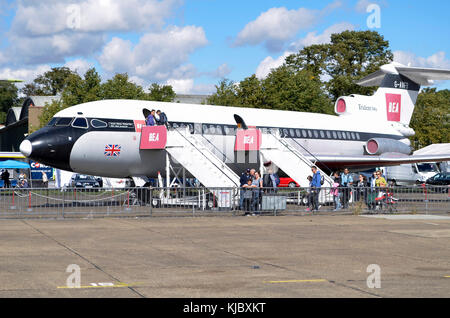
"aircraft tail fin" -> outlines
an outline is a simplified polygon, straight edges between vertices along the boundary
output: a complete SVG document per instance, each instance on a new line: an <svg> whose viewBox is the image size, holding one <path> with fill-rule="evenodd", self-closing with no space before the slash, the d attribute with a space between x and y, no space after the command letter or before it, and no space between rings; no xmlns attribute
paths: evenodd
<svg viewBox="0 0 450 318"><path fill-rule="evenodd" d="M383 66L377 71L357 81L356 84L363 86L380 86L373 96L352 95L344 97L340 97L336 102L335 109L336 113L340 115L352 114L360 116L366 114L372 118L377 117L392 123L407 127L410 122L421 86L428 86L434 84L434 80L450 80L450 70L411 67L403 65L399 63L394 62Z"/></svg>

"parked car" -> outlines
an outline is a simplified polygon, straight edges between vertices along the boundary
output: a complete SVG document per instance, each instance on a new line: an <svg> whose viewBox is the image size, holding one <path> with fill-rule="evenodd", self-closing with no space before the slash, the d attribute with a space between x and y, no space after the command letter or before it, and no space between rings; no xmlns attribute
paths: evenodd
<svg viewBox="0 0 450 318"><path fill-rule="evenodd" d="M75 174L71 179L71 187L78 188L90 189L95 188L100 188L100 184L96 179L95 177L87 175L79 174Z"/></svg>
<svg viewBox="0 0 450 318"><path fill-rule="evenodd" d="M301 186L291 178L287 177L281 177L279 187L288 187L292 188L299 187Z"/></svg>
<svg viewBox="0 0 450 318"><path fill-rule="evenodd" d="M442 186L446 186L450 185L450 172L440 172L442 173L438 173L432 177L431 177L425 181L427 185Z"/></svg>

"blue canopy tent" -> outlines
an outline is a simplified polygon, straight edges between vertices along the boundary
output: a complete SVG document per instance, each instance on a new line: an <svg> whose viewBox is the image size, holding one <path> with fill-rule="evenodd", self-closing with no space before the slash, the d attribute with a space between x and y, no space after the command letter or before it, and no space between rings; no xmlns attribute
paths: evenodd
<svg viewBox="0 0 450 318"><path fill-rule="evenodd" d="M0 161L0 169L30 169L30 165L28 163L14 160L6 160L4 161ZM0 186L3 187L3 180L0 180ZM14 186L13 183L12 186Z"/></svg>
<svg viewBox="0 0 450 318"><path fill-rule="evenodd" d="M30 165L27 163L19 161L11 160L7 160L3 161L0 161L0 169L30 169Z"/></svg>

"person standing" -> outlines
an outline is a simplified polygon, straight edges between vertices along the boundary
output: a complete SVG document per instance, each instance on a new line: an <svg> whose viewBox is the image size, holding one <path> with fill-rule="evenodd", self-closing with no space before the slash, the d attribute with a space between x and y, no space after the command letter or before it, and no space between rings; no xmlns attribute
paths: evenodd
<svg viewBox="0 0 450 318"><path fill-rule="evenodd" d="M48 188L48 177L46 173L44 172L42 172L42 176L43 188Z"/></svg>
<svg viewBox="0 0 450 318"><path fill-rule="evenodd" d="M345 168L344 171L345 172L341 174L342 197L342 204L344 209L347 209L350 198L351 187L353 183L353 179L347 168Z"/></svg>
<svg viewBox="0 0 450 318"><path fill-rule="evenodd" d="M148 116L146 120L146 125L149 126L154 126L156 125L155 118L155 110L152 110Z"/></svg>
<svg viewBox="0 0 450 318"><path fill-rule="evenodd" d="M316 166L313 166L311 169L313 174L311 183L312 203L312 211L318 211L319 209L319 195L321 188L321 176Z"/></svg>
<svg viewBox="0 0 450 318"><path fill-rule="evenodd" d="M157 121L157 124L160 125L167 125L167 121L168 122L166 114L163 112L160 111L162 110L157 110L156 113L159 118Z"/></svg>
<svg viewBox="0 0 450 318"><path fill-rule="evenodd" d="M333 196L335 207L334 211L337 211L341 209L340 194L340 193L339 189L341 184L340 179L339 173L335 171L334 176L334 181L332 186L331 193Z"/></svg>
<svg viewBox="0 0 450 318"><path fill-rule="evenodd" d="M254 187L253 200L252 206L254 212L258 212L259 210L260 199L261 197L260 192L263 185L262 179L260 176L259 172L255 172L252 184L255 188Z"/></svg>
<svg viewBox="0 0 450 318"><path fill-rule="evenodd" d="M240 209L243 210L244 208L244 193L245 191L244 186L248 184L247 183L250 178L251 181L251 177L250 173L251 171L252 170L248 169L241 175L240 180Z"/></svg>
<svg viewBox="0 0 450 318"><path fill-rule="evenodd" d="M366 178L364 175L360 174L358 180L356 184L356 188L354 193L355 197L354 202L359 201L362 199L367 205L369 208L368 195L369 183L368 183Z"/></svg>
<svg viewBox="0 0 450 318"><path fill-rule="evenodd" d="M4 187L6 188L10 188L10 179L9 181L10 175L8 169L5 169L3 173L2 174L2 179L4 182Z"/></svg>
<svg viewBox="0 0 450 318"><path fill-rule="evenodd" d="M312 176L308 176L307 178L309 187L307 190L307 197L306 195L307 201L307 208L306 210L307 212L312 210L313 195L312 194L311 190Z"/></svg>
<svg viewBox="0 0 450 318"><path fill-rule="evenodd" d="M268 169L268 173L264 175L263 180L263 187L266 188L272 188L270 189L265 189L265 191L270 192L276 192L276 188L277 188L280 182L280 180L277 174L273 172L273 170L272 169Z"/></svg>

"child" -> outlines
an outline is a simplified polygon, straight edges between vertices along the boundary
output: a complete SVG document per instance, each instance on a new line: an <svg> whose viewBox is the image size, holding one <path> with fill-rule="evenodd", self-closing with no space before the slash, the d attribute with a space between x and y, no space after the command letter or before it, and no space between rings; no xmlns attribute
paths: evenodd
<svg viewBox="0 0 450 318"><path fill-rule="evenodd" d="M335 172L334 177L334 182L332 186L331 193L332 194L334 199L335 207L334 211L337 211L341 209L340 195L339 191L340 181L339 173Z"/></svg>

